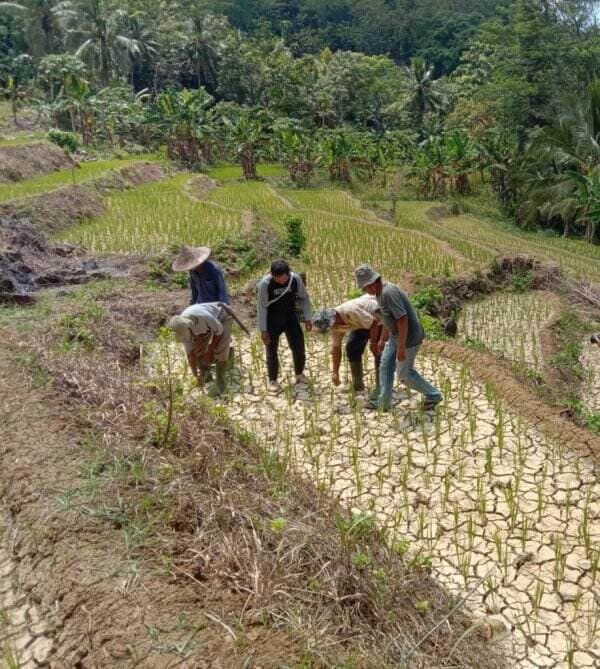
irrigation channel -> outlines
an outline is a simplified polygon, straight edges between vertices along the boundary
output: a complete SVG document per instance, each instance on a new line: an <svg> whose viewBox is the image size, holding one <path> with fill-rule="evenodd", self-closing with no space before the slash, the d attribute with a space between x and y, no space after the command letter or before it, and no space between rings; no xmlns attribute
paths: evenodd
<svg viewBox="0 0 600 669"><path fill-rule="evenodd" d="M419 410L420 398L407 392L396 393L394 412L382 415L364 410L352 395L335 388L330 384L329 342L317 335L307 337L309 384L294 387L289 351L282 345L283 391L277 395L268 393L263 348L259 338L236 340L237 364L230 397L222 402L234 422L254 433L265 446L275 450L294 467L354 508L373 513L379 523L390 530L390 536L407 543L407 556L419 555L431 561L434 574L451 591L461 596L487 575L469 601L470 610L477 616L495 615L511 633L512 660L518 669L600 667L600 488L596 463L591 457L570 451L507 408L492 387L481 384L469 368L434 355L419 357L419 369L442 389L446 398L435 414ZM167 344L148 355L155 373L164 375L166 355L175 371L189 387L188 400L194 402L201 391L187 372L183 355L176 344Z"/></svg>

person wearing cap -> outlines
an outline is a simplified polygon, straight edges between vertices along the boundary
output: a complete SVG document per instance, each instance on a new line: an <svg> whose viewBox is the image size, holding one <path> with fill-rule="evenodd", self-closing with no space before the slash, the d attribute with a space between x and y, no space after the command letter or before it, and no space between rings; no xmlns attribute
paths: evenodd
<svg viewBox="0 0 600 669"><path fill-rule="evenodd" d="M353 390L359 392L365 389L364 383L362 357L368 342L375 359L376 377L376 386L379 387L379 366L380 354L378 348L378 343L381 333L381 315L376 298L370 295L365 295L349 300L333 308L322 309L316 313L313 319L313 325L320 333L332 332L332 383L338 387L340 383L339 373L342 356L342 345L345 335L349 333L346 347L346 351L351 373Z"/></svg>
<svg viewBox="0 0 600 669"><path fill-rule="evenodd" d="M219 264L209 259L212 250L208 247L195 247L183 246L182 250L173 263L172 267L174 271L188 271L190 278L191 298L190 305L211 302L221 302L229 305L229 300L224 272Z"/></svg>
<svg viewBox="0 0 600 669"><path fill-rule="evenodd" d="M223 394L226 389L226 377L231 341L233 318L221 302L212 302L188 306L179 316L174 316L168 323L168 328L173 331L177 340L183 344L192 373L203 385L206 371L212 362L216 361L216 383L209 389L210 394L217 395Z"/></svg>
<svg viewBox="0 0 600 669"><path fill-rule="evenodd" d="M306 383L304 372L306 360L304 336L296 309L298 304L302 311L307 332L312 329L312 306L302 278L291 270L289 264L283 260L277 260L272 263L270 270L257 284L257 322L266 351L266 358L270 390L275 393L280 389L278 378L279 371L278 348L281 335L285 335L292 353L296 383Z"/></svg>
<svg viewBox="0 0 600 669"><path fill-rule="evenodd" d="M383 281L381 275L368 265L364 264L354 270L358 287L368 294L375 297L380 308L385 327L379 342L379 349L382 353L380 376L380 392L377 400L368 407L388 412L391 407L395 372L406 386L424 395L423 409L427 411L433 409L442 399L441 392L420 375L414 368L415 359L425 337L425 333L416 311L405 292L396 285Z"/></svg>

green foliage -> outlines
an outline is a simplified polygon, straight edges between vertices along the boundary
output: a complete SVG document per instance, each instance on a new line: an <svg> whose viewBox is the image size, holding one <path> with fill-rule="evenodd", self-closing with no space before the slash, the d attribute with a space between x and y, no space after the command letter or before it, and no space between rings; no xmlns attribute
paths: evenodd
<svg viewBox="0 0 600 669"><path fill-rule="evenodd" d="M74 133L53 128L48 131L46 135L48 140L60 147L68 153L71 154L75 153L79 147L79 141L77 137Z"/></svg>
<svg viewBox="0 0 600 669"><path fill-rule="evenodd" d="M306 245L306 237L303 230L303 219L299 216L288 216L284 222L286 233L286 239L285 241L287 253L293 257L299 257L302 253Z"/></svg>
<svg viewBox="0 0 600 669"><path fill-rule="evenodd" d="M441 303L443 296L438 286L432 284L424 287L410 297L413 304L417 309L426 310L437 306Z"/></svg>
<svg viewBox="0 0 600 669"><path fill-rule="evenodd" d="M512 281L512 286L515 291L520 292L525 292L531 289L532 284L534 279L534 275L532 271L528 271L513 276Z"/></svg>
<svg viewBox="0 0 600 669"><path fill-rule="evenodd" d="M444 328L440 320L424 312L420 312L419 316L423 327L425 331L427 338L434 340L440 340L445 338Z"/></svg>
<svg viewBox="0 0 600 669"><path fill-rule="evenodd" d="M94 326L104 317L104 310L98 304L92 304L83 311L78 313L65 315L59 322L59 326L62 330L61 349L66 352L77 349L90 351L98 347L100 343Z"/></svg>

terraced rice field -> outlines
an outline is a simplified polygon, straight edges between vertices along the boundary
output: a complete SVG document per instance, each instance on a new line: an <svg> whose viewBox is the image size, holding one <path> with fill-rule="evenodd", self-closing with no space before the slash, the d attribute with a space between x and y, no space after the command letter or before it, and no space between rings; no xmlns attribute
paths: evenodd
<svg viewBox="0 0 600 669"><path fill-rule="evenodd" d="M108 212L105 216L73 228L62 235L65 240L83 244L94 252L156 252L173 243L210 244L241 230L244 212L249 212L276 226L280 226L287 215L298 212L304 219L308 241L307 257L297 262L295 267L309 271L315 296L319 301L331 301L345 296L352 287L351 269L366 259L377 259L377 265L393 279L400 278L403 272L426 275L450 274L467 268L468 264L445 254L442 246L433 239L399 230L376 221L371 213L361 208L360 204L343 191L325 191L321 202L317 193L297 191L280 191L265 182L248 183L230 179L209 193L205 202L194 201L186 192L189 175L179 175L163 182L112 195L108 200Z"/></svg>
<svg viewBox="0 0 600 669"><path fill-rule="evenodd" d="M190 176L181 174L158 183L147 184L139 188L111 195L107 200L107 213L99 218L72 228L61 237L65 240L82 244L94 252L126 252L142 253L162 251L170 244L185 243L198 245L212 243L243 229L241 211L227 211L220 207L207 203L194 201L184 193L184 188Z"/></svg>
<svg viewBox="0 0 600 669"><path fill-rule="evenodd" d="M151 160L152 156L142 158L133 158L121 160L107 160L83 162L74 172L70 169L58 171L35 178L11 184L0 184L0 202L4 202L9 200L30 197L60 188L72 185L74 180L76 185L86 183L112 171L117 170L144 161Z"/></svg>
<svg viewBox="0 0 600 669"><path fill-rule="evenodd" d="M587 244L580 240L566 239L547 234L521 231L516 228L472 216L453 216L433 218L428 213L435 209L429 202L402 202L398 216L398 224L404 228L425 231L447 242L466 257L476 263L487 263L495 256L518 253L529 255L554 262L567 273L577 278L596 281L600 281L600 247Z"/></svg>
<svg viewBox="0 0 600 669"><path fill-rule="evenodd" d="M258 339L236 341L239 371L230 396L221 403L235 423L254 434L290 464L351 505L375 516L405 548L410 557L431 562L435 576L460 596L475 588L470 604L477 614L497 614L512 637L511 656L518 669L600 667L600 486L597 482L597 465L590 453L575 451L549 436L506 405L493 386L482 384L470 367L433 355L419 359L423 372L443 390L446 399L435 415L421 413L417 396L399 391L394 412L382 416L364 411L361 402L329 385L328 341L312 335L309 339L308 387L286 385L281 395L268 395L262 345ZM315 305L337 304L354 288L353 267L368 260L390 279L402 282L405 273L429 277L477 269L499 253L532 251L538 256L554 260L575 276L600 277L600 252L583 244L521 233L470 217L430 218L431 203L398 203L398 226L385 224L346 192L334 189L304 191L280 188L273 182L246 183L239 180L239 168L224 167L210 173L222 183L199 202L190 195L188 174L110 196L107 215L74 228L63 236L97 251L156 252L173 243L210 244L242 230L248 222L247 212L278 227L290 212L303 216L308 243L306 253L294 266L307 271ZM459 319L459 338L537 372L543 361L540 339L542 327L561 305L545 293L502 293L466 306ZM152 351L146 362L163 375L165 354L177 361L176 369L193 402L201 391L192 387L178 346ZM290 357L282 344L285 379L291 379ZM281 176L281 169L267 165L265 176Z"/></svg>

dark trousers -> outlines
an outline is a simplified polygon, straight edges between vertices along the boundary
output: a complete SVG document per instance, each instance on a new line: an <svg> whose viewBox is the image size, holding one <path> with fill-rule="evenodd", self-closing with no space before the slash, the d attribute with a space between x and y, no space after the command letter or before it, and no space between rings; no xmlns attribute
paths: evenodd
<svg viewBox="0 0 600 669"><path fill-rule="evenodd" d="M353 330L349 333L346 345L346 351L347 357L350 362L356 362L361 360L365 349L369 341L369 330L363 329L359 329L357 330Z"/></svg>
<svg viewBox="0 0 600 669"><path fill-rule="evenodd" d="M287 340L292 353L295 373L297 375L302 374L304 370L306 360L304 334L297 317L295 316L288 319L284 325L267 329L271 338L270 344L266 348L266 358L269 380L276 381L278 376L279 370L278 350L280 335L285 334Z"/></svg>
<svg viewBox="0 0 600 669"><path fill-rule="evenodd" d="M369 342L370 336L369 330L365 329L358 329L350 332L346 345L346 353L347 357L350 362L356 362L361 361L365 348ZM381 357L381 356L375 356L375 365L378 369Z"/></svg>

